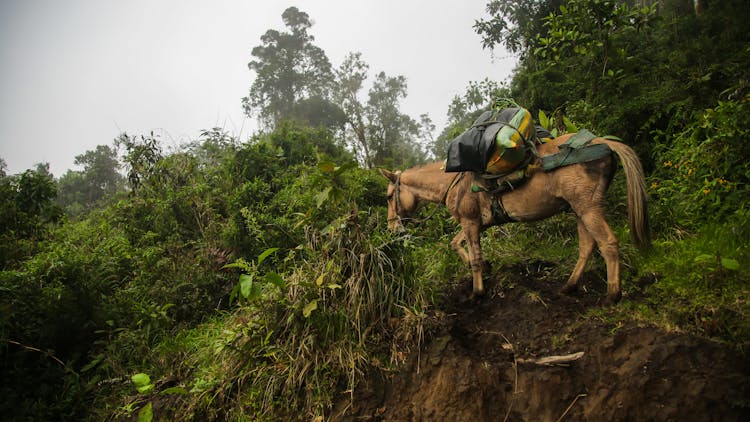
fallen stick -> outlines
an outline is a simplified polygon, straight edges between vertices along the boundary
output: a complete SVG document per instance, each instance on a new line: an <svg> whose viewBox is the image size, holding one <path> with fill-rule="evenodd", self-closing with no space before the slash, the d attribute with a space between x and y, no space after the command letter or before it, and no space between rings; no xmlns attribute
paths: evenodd
<svg viewBox="0 0 750 422"><path fill-rule="evenodd" d="M566 364L580 359L584 356L584 352L578 352L572 354L557 356L551 356L535 359L517 359L516 362L522 364L532 363L533 364L550 366L555 365Z"/></svg>

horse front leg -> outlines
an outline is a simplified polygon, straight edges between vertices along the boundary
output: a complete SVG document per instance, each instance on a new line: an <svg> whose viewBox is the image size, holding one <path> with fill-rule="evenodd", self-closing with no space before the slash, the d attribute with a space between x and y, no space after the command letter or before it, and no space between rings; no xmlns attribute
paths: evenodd
<svg viewBox="0 0 750 422"><path fill-rule="evenodd" d="M452 240L450 243L451 248L458 254L461 259L469 268L471 264L469 254L466 249L463 245L466 241L466 237L465 233L462 229ZM488 261L484 260L482 262L482 269L483 273L489 273L491 270L491 265Z"/></svg>
<svg viewBox="0 0 750 422"><path fill-rule="evenodd" d="M464 230L461 230L453 239L450 243L451 248L455 251L466 265L470 265L470 260L469 255L465 248L464 248L463 244L466 240L466 236Z"/></svg>
<svg viewBox="0 0 750 422"><path fill-rule="evenodd" d="M472 297L480 296L484 294L483 275L482 276L483 267L483 263L480 242L480 229L478 224L471 222L462 224L463 231L465 234L468 250L469 261L472 274L473 286Z"/></svg>

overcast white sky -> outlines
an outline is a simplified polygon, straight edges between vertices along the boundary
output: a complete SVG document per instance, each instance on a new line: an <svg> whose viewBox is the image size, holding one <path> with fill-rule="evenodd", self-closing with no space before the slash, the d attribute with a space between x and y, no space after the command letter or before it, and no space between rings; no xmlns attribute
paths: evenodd
<svg viewBox="0 0 750 422"><path fill-rule="evenodd" d="M296 1L184 0L1 0L0 5L0 157L6 161L9 174L19 173L39 162L49 162L54 175L58 177L73 166L74 157L101 144L111 145L114 138L123 131L136 136L154 131L168 148L198 137L200 130L220 126L244 140L255 130L255 122L243 116L240 99L247 94L254 75L247 67L253 47L260 44L260 36L268 29L285 29L280 14L291 5L309 14L314 23L310 31L319 47L324 49L335 68L349 52L360 51L372 74L383 70L390 76L404 75L408 82L408 95L401 109L415 118L427 112L441 131L452 96L462 93L469 82L489 78L500 82L508 79L516 60L504 51L482 51L480 37L471 29L475 20L485 16L486 0L434 1L402 0L300 0Z"/></svg>

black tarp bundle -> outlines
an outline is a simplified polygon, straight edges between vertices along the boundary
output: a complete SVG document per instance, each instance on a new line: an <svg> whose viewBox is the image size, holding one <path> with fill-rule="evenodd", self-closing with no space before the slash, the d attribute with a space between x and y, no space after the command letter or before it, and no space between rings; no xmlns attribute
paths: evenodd
<svg viewBox="0 0 750 422"><path fill-rule="evenodd" d="M453 140L448 147L446 166L446 172L474 171L479 172L485 172L493 153L498 146L496 140L497 133L505 126L512 126L510 122L520 111L529 114L526 110L516 107L495 111L487 111L480 115L471 127ZM513 128L518 133L518 128ZM528 122L532 122L528 116Z"/></svg>

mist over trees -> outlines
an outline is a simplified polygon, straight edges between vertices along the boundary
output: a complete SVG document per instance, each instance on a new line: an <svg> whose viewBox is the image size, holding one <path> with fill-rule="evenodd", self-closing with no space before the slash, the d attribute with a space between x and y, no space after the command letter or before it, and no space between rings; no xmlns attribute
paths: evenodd
<svg viewBox="0 0 750 422"><path fill-rule="evenodd" d="M473 26L488 55L502 45L519 58L511 81L459 81L467 86L446 107L447 125L436 128L428 115L409 116L400 108L409 91L406 78L377 71L357 51L332 60L315 41L312 16L293 6L283 12L281 29L268 29L248 55L251 82L241 104L246 114L259 120L262 130L243 140L218 128L208 128L187 144L167 150L156 134L123 134L75 157L76 168L55 179L46 164L12 175L0 158L0 383L0 413L16 420L153 420L314 420L328 414L340 397L350 397L364 379L397 371L406 351L417 350L439 318L447 286L459 284L466 271L444 242L457 232L446 211L438 211L404 235L386 231L386 183L374 167L401 168L444 157L448 143L496 101L511 98L538 117L542 111L558 124L566 118L601 135L615 135L636 149L647 170L654 249L642 255L627 247L628 234L621 204L624 182L615 176L608 201L618 238L622 238L624 292L647 299L606 311L611 320L629 319L705 336L738 348L750 341L750 254L747 241L750 230L750 127L750 3L743 1L491 0L485 15L460 25ZM567 240L576 227L563 217L534 226L503 226L501 234L482 241L506 264L534 258L567 269L578 255Z"/></svg>
<svg viewBox="0 0 750 422"><path fill-rule="evenodd" d="M292 6L281 15L287 31L269 30L261 37L262 44L252 49L253 60L247 66L256 74L248 95L241 100L247 116L258 118L264 128L273 129L287 120L314 126L322 126L334 132L362 164L369 168L376 166L409 166L424 160L426 156L424 140L429 139L431 120L426 116L418 121L400 111L400 101L407 96L407 80L402 76L389 76L380 71L373 76L369 75L369 66L358 52L347 54L340 66L334 69L324 50L314 44L314 38L308 31L313 25L308 14ZM371 85L365 96L366 82L372 78Z"/></svg>

